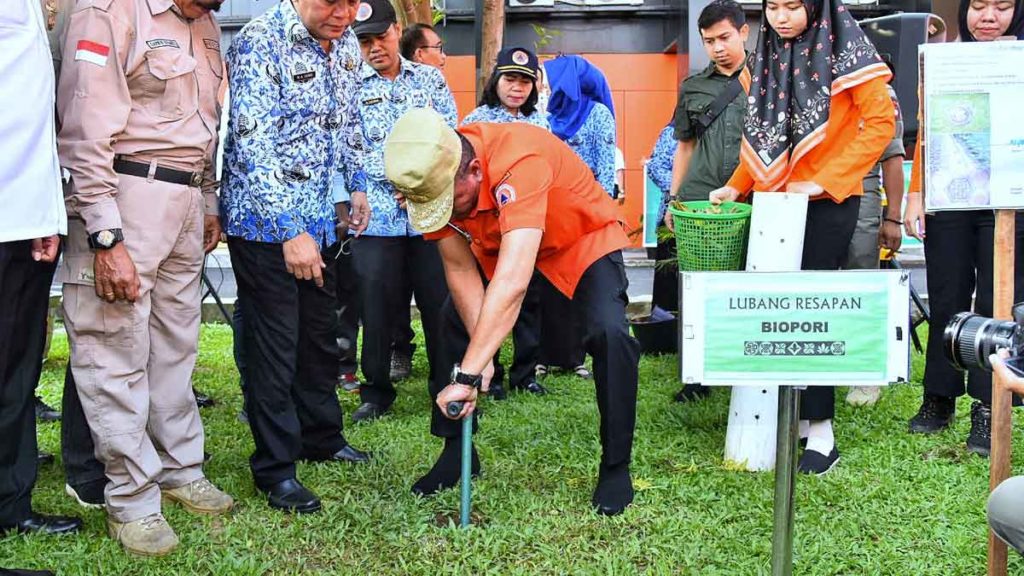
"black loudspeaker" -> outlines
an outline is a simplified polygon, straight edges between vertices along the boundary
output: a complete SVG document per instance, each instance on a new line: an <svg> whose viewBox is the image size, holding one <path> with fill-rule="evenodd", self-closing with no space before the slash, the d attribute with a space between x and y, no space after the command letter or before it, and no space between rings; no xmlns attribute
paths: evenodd
<svg viewBox="0 0 1024 576"><path fill-rule="evenodd" d="M898 97L903 115L905 134L905 141L912 145L918 129L918 112L919 106L917 90L919 73L918 58L918 46L927 42L943 41L945 37L945 26L942 20L933 14L923 13L903 13L860 21L860 26L883 58L889 61L895 70L895 76L892 84Z"/></svg>

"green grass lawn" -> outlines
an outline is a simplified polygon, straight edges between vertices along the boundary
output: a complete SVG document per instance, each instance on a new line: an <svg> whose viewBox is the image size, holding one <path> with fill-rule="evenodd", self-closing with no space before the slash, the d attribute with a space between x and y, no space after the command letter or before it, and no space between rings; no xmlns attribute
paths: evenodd
<svg viewBox="0 0 1024 576"><path fill-rule="evenodd" d="M299 478L323 498L324 511L312 516L289 516L270 510L253 486L247 464L252 445L249 429L235 419L241 403L231 352L231 332L222 325L203 327L195 385L218 398L218 406L203 411L211 462L205 467L209 478L236 498L237 508L230 516L218 519L194 517L173 506L164 511L181 539L181 547L168 558L149 560L130 558L105 533L104 514L86 511L84 532L69 538L10 536L0 540L0 567L53 568L60 574L540 574L701 574L750 575L767 573L770 564L773 475L735 472L722 465L729 393L717 390L710 399L691 406L670 401L677 386L673 358L643 358L633 470L637 493L635 504L622 516L608 519L589 511L599 451L593 384L567 376L548 379L553 394L543 397L513 395L505 403L487 404L477 443L485 473L472 487L479 524L467 531L457 528L458 494L455 490L434 499L418 499L408 491L413 480L430 468L441 442L429 436L424 356L417 356L413 379L402 384L393 414L373 424L349 425L358 397L341 392L349 441L376 454L371 466L299 465ZM985 572L988 461L965 453L964 444L969 426L969 398L960 399L954 430L932 437L910 436L905 429L921 398L919 383L891 387L875 408L853 409L840 402L836 429L843 462L826 478L799 478L797 492L795 574L977 575ZM42 469L35 490L35 508L50 513L81 513L64 493L60 463ZM40 390L48 401L59 403L67 346L64 334L57 334ZM59 424L40 425L41 449L59 453ZM1015 463L1021 466L1024 444L1017 435ZM914 357L914 381L920 381L922 358ZM1010 571L1024 569L1024 562L1013 556Z"/></svg>

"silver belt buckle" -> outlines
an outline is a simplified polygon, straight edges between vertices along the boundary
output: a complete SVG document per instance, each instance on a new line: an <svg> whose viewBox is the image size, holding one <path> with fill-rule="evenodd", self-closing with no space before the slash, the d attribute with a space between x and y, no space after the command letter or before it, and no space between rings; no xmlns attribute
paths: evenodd
<svg viewBox="0 0 1024 576"><path fill-rule="evenodd" d="M189 185L192 187L200 187L202 183L203 177L202 173L198 172L193 172L191 176L190 183Z"/></svg>

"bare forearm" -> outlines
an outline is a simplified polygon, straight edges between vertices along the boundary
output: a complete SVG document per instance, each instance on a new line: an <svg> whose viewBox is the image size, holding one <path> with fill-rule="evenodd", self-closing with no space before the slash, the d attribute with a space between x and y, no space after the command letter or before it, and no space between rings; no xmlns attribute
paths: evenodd
<svg viewBox="0 0 1024 576"><path fill-rule="evenodd" d="M467 373L480 374L491 360L515 324L526 292L526 286L512 286L496 277L489 285L474 329L470 331L471 337L469 346L462 360L462 369Z"/></svg>
<svg viewBox="0 0 1024 576"><path fill-rule="evenodd" d="M887 205L885 215L887 219L900 220L902 217L902 208L904 184L904 180L902 164L903 160L903 156L895 156L882 162L882 173Z"/></svg>

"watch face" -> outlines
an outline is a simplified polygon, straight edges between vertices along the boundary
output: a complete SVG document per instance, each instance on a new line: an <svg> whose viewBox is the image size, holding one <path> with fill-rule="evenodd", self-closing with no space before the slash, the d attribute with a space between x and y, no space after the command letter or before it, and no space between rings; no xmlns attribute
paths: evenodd
<svg viewBox="0 0 1024 576"><path fill-rule="evenodd" d="M108 248L112 246L115 240L115 236L113 232L109 230L103 230L98 233L96 238L98 245Z"/></svg>

